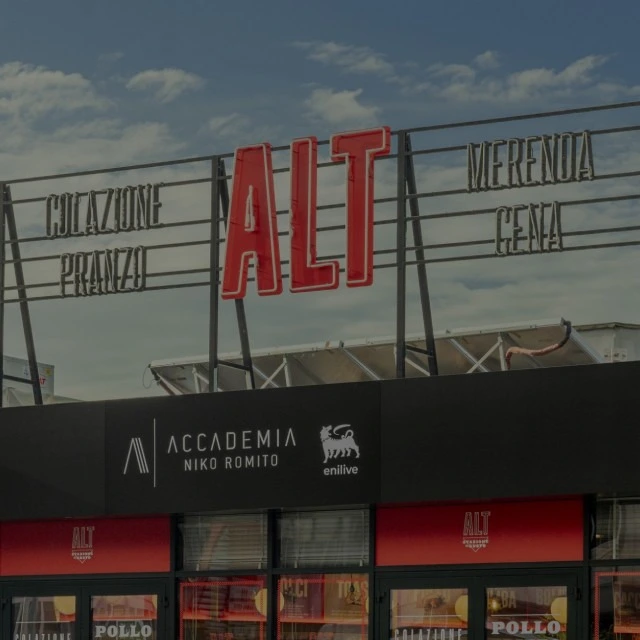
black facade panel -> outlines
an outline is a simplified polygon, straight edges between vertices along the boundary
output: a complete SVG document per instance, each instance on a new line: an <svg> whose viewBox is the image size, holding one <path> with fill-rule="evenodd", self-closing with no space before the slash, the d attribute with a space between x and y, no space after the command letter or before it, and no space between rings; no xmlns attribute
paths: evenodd
<svg viewBox="0 0 640 640"><path fill-rule="evenodd" d="M294 507L316 507L376 503L506 498L602 493L638 493L640 489L640 431L636 425L637 383L640 379L640 362L336 385L32 407L0 409L0 520ZM328 439L337 456L326 458L320 430L328 425L348 440Z"/></svg>
<svg viewBox="0 0 640 640"><path fill-rule="evenodd" d="M161 513L290 507L307 507L376 502L379 494L379 422L380 418L379 385L363 383L267 390L233 392L113 402L107 403L107 509L110 514L141 513ZM325 458L321 429L332 426L335 434L348 437L329 441L340 457ZM359 458L353 445L359 449Z"/></svg>
<svg viewBox="0 0 640 640"><path fill-rule="evenodd" d="M637 424L638 388L640 381L640 362L594 365L382 382L382 441L381 496L383 502L477 499L640 491L640 430Z"/></svg>
<svg viewBox="0 0 640 640"><path fill-rule="evenodd" d="M66 404L36 407L5 408L0 411L0 519L7 520L103 515L105 511L104 422L105 411L104 402Z"/></svg>

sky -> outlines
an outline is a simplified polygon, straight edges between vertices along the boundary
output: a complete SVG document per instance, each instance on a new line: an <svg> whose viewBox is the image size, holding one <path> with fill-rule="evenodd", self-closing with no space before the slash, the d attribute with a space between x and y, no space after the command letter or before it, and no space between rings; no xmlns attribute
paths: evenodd
<svg viewBox="0 0 640 640"><path fill-rule="evenodd" d="M230 4L201 0L9 0L3 7L3 32L0 38L0 178L7 181L36 176L231 152L239 146L263 142L287 146L295 137L313 135L322 140L338 132L385 124L395 130L451 122L636 100L640 100L637 35L639 3L589 0L523 2L450 0L387 2L346 0L321 2L237 0ZM31 305L37 360L54 365L56 393L83 400L160 394L145 368L152 361L207 353L207 288L197 288L38 302ZM638 247L435 264L428 269L436 331L564 317L576 324L613 321L640 323L640 296L634 296ZM250 283L246 302L252 348L393 335L395 275L392 269L377 270L373 288L257 298ZM470 142L637 124L638 109L416 135L413 147L464 145ZM422 212L454 211L555 199L572 200L635 194L634 178L542 187L536 195L496 192L429 198L421 203ZM12 185L14 199L43 198L51 193L207 177L208 164L196 163L159 169ZM24 257L100 248L207 239L207 226L170 228L147 235L33 242L22 247ZM415 160L419 191L456 190L466 185L466 153L425 155ZM593 136L595 174L640 170L640 139L637 133ZM575 206L563 213L563 232L637 224L634 199L611 204ZM495 215L427 221L422 227L428 244L494 238ZM208 217L208 185L200 184L167 189L160 212L165 223ZM188 248L152 252L148 271L206 268L208 247L195 244ZM43 235L44 202L16 204L19 234ZM344 169L336 166L319 174L319 202L332 203L344 197ZM23 358L25 349L16 305L7 305L6 354ZM222 303L220 352L231 352L239 348L232 303ZM24 264L28 283L57 281L60 264L54 260ZM393 195L396 186L393 161L377 168L376 196ZM421 329L414 274L410 274L407 329ZM324 255L344 251L344 236L330 233L318 250ZM376 229L376 249L393 247L393 228ZM278 208L286 209L288 186L282 174L276 181ZM325 213L322 224L340 223L340 211ZM376 207L377 220L393 217L393 209ZM638 240L631 232L596 239ZM575 236L566 240L567 247L594 239ZM287 166L286 154L274 157L275 166ZM440 248L427 257L454 255Z"/></svg>

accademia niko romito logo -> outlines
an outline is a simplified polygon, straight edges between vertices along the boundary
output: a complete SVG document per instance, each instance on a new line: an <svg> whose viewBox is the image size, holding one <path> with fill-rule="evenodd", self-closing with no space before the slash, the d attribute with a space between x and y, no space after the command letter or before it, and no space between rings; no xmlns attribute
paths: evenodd
<svg viewBox="0 0 640 640"><path fill-rule="evenodd" d="M165 474L168 465L170 473L227 473L248 472L280 466L281 460L285 462L295 457L294 451L298 447L296 428L288 426L280 427L268 426L242 430L190 431L165 434L158 438L156 418L151 432L145 436L136 435L128 439L123 451L122 475L146 478L153 487L157 487L160 467L164 464Z"/></svg>
<svg viewBox="0 0 640 640"><path fill-rule="evenodd" d="M124 476L128 472L130 463L132 463L134 458L137 465L137 469L140 474L150 474L150 469L143 445L141 437L132 437L130 441L123 472Z"/></svg>
<svg viewBox="0 0 640 640"><path fill-rule="evenodd" d="M330 425L322 427L320 431L320 439L322 444L324 455L324 465L338 458L350 457L352 453L355 453L355 458L360 458L360 453L359 448L355 441L353 429L349 428L351 424L342 424L335 427ZM338 464L336 467L324 467L324 475L356 475L358 472L358 464L351 466L345 464Z"/></svg>

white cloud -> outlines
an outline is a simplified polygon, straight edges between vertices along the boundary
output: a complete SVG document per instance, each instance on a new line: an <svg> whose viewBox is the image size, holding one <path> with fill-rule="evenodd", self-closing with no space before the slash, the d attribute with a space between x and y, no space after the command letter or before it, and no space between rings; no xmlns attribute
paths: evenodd
<svg viewBox="0 0 640 640"><path fill-rule="evenodd" d="M494 69L500 66L498 53L494 51L488 50L483 53L476 56L473 61L476 66L482 69Z"/></svg>
<svg viewBox="0 0 640 640"><path fill-rule="evenodd" d="M216 139L222 140L225 145L229 144L236 148L248 144L254 144L264 142L274 143L279 137L281 133L281 126L258 125L253 119L236 112L230 114L211 117L204 128L207 133L213 134Z"/></svg>
<svg viewBox="0 0 640 640"><path fill-rule="evenodd" d="M442 61L431 64L421 74L416 62L394 62L370 47L350 45L328 41L300 41L292 43L296 47L307 52L307 58L325 65L336 67L347 73L375 76L383 81L396 84L404 95L424 94L441 101L469 104L475 103L496 104L517 104L531 101L550 102L555 99L580 96L586 99L609 99L619 95L638 95L640 87L629 87L613 82L606 82L597 78L597 72L608 60L607 55L587 55L558 70L551 68L537 68L525 69L508 74L499 74L500 64L500 54L493 50L487 50L477 55L468 63ZM403 73L397 72L402 67Z"/></svg>
<svg viewBox="0 0 640 640"><path fill-rule="evenodd" d="M331 125L339 125L348 123L366 125L375 121L380 109L374 106L367 106L360 103L358 99L362 93L362 89L337 91L327 88L314 89L305 103L310 116Z"/></svg>
<svg viewBox="0 0 640 640"><path fill-rule="evenodd" d="M492 75L488 72L496 68L489 63L497 58L493 52L487 52L475 58L474 62L485 75L480 75L470 66L459 64L442 64L434 65L427 70L430 76L429 82L416 85L414 89L447 101L467 103L489 103L493 104L518 103L543 100L549 102L558 97L578 96L584 93L603 94L596 73L607 61L607 56L589 55L572 62L560 70L545 67L526 69L505 75ZM626 91L623 87L608 84L607 93Z"/></svg>
<svg viewBox="0 0 640 640"><path fill-rule="evenodd" d="M155 98L164 104L173 101L185 92L199 89L204 86L205 81L195 74L176 68L166 68L143 71L134 76L127 82L126 87L131 90L140 91L145 91L149 90L154 91Z"/></svg>
<svg viewBox="0 0 640 640"><path fill-rule="evenodd" d="M437 77L450 78L454 80L472 80L475 78L476 74L475 70L468 65L458 64L445 64L439 63L431 66L428 70L430 74Z"/></svg>
<svg viewBox="0 0 640 640"><path fill-rule="evenodd" d="M124 57L124 53L120 51L114 51L103 54L99 56L99 61L104 62L116 62Z"/></svg>
<svg viewBox="0 0 640 640"><path fill-rule="evenodd" d="M404 95L424 94L441 101L467 104L480 103L501 105L506 104L519 104L533 101L550 103L558 98L565 99L569 97L588 100L613 99L617 96L634 96L640 94L640 86L630 86L598 78L598 71L610 60L608 56L594 54L585 56L569 63L561 69L541 67L524 69L507 74L499 73L501 56L498 51L488 50L475 56L469 63L440 61L431 64L421 73L416 62L389 61L386 57L369 47L349 45L328 41L305 41L292 43L297 47L307 52L308 59L339 68L346 72L374 76L398 86Z"/></svg>
<svg viewBox="0 0 640 640"><path fill-rule="evenodd" d="M68 113L84 109L105 109L111 103L106 99L97 95L90 81L80 74L51 70L45 67L26 64L17 61L0 65L0 115L21 119L34 118L53 113Z"/></svg>
<svg viewBox="0 0 640 640"><path fill-rule="evenodd" d="M226 115L213 117L208 121L207 126L208 130L217 136L227 138L236 138L242 135L252 124L251 120L247 117L243 116L238 113L233 113Z"/></svg>
<svg viewBox="0 0 640 640"><path fill-rule="evenodd" d="M350 73L373 74L388 77L393 76L394 68L382 54L376 52L369 47L348 45L332 42L317 42L298 42L292 43L298 48L308 51L308 59L328 65L337 66Z"/></svg>

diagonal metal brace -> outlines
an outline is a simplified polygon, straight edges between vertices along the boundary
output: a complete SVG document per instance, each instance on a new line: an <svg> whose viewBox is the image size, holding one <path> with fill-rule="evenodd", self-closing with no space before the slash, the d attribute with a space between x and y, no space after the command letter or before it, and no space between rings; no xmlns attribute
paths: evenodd
<svg viewBox="0 0 640 640"><path fill-rule="evenodd" d="M25 339L31 384L33 391L34 402L37 406L43 404L42 394L36 357L34 340L24 276L16 224L10 189L9 185L3 185L3 211L5 224L11 250L12 260L14 267L16 285L23 328Z"/></svg>

